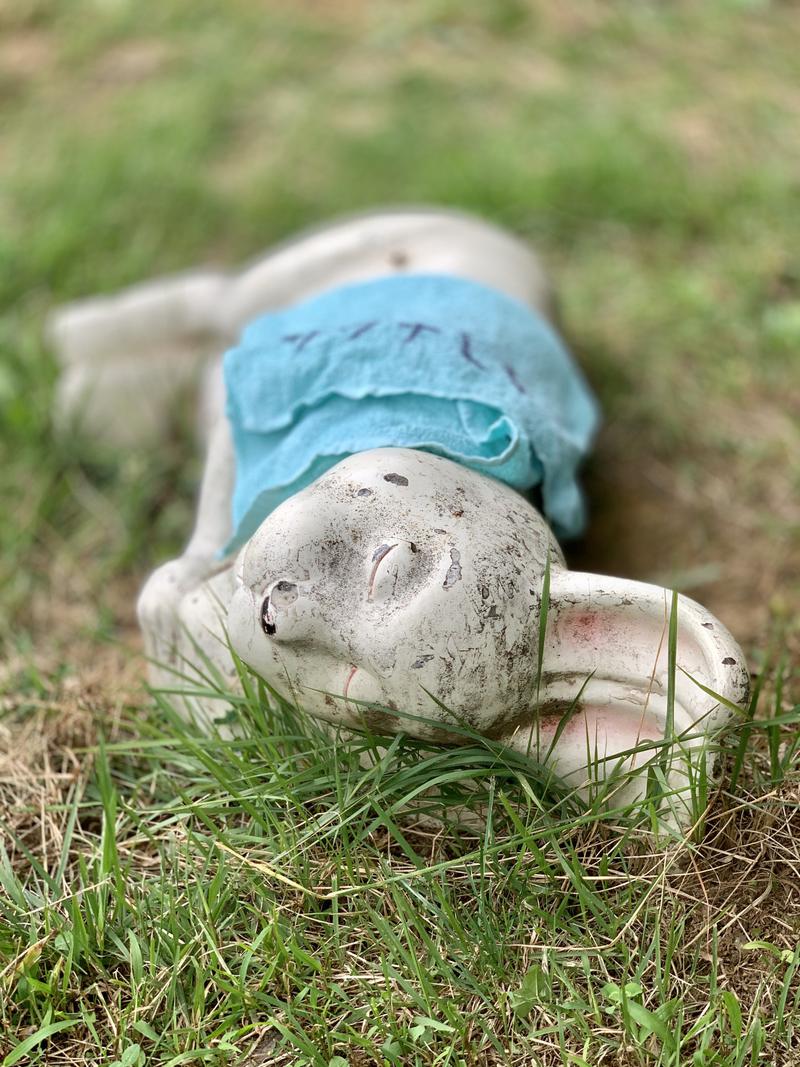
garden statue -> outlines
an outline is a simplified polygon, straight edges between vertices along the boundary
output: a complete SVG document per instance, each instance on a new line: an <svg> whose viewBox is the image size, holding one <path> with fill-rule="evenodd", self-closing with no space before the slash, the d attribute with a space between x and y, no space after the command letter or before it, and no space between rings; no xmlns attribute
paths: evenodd
<svg viewBox="0 0 800 1067"><path fill-rule="evenodd" d="M233 687L238 679L230 649L281 694L333 725L458 743L466 728L546 763L567 783L586 790L588 781L676 754L670 780L683 783L706 756L706 742L748 694L748 674L742 654L725 627L697 603L653 585L568 570L556 538L579 533L584 517L575 473L590 445L597 419L593 397L553 326L551 293L538 259L524 243L487 223L455 213L417 209L352 218L300 237L236 275L193 273L67 307L54 315L50 333L62 365L57 414L62 424L78 417L87 431L126 448L156 437L166 427L181 387L200 380L200 422L207 453L195 529L182 556L157 569L143 588L138 607L153 685L184 689L183 709L213 720L226 711L212 697L191 695L211 666ZM670 666L670 616L677 609L677 654ZM623 795L641 792L645 775L631 776Z"/></svg>

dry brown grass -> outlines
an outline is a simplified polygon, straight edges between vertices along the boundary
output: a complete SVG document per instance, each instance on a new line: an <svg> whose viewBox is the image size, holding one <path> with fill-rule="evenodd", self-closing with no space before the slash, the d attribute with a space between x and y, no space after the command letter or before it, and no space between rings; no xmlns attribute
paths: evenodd
<svg viewBox="0 0 800 1067"><path fill-rule="evenodd" d="M572 566L676 585L720 616L767 678L759 714L788 713L800 696L800 398L792 336L764 339L764 314L799 301L795 173L800 151L793 5L609 5L599 2L479 5L330 3L324 0L259 5L233 0L221 21L181 0L148 10L75 1L75 11L46 0L0 1L1 168L11 194L0 210L15 262L0 278L10 309L0 343L19 377L0 378L0 405L18 387L34 411L48 404L51 383L25 361L47 362L33 336L51 302L204 259L220 248L235 261L312 216L379 201L454 195L539 239L563 289L569 329L610 414L586 477L593 515L589 536L570 552ZM462 986L484 948L476 925L474 958L435 971L434 1012L454 1003L466 1018L460 1063L564 1064L557 1033L543 1036L503 1058L478 1046L481 1020L516 1039L509 995L550 949L580 992L600 973L619 983L642 958L643 1003L655 1010L661 996L677 997L696 1020L718 989L735 993L745 1014L754 1004L768 1038L758 1064L797 1065L797 974L788 963L800 940L800 773L795 758L775 785L765 732L755 730L737 788L728 792L730 756L699 841L665 850L643 836L608 862L618 832L599 821L558 837L576 852L570 874L549 851L549 870L515 854L488 872L490 910L514 909L521 920L500 967L479 974L495 1001L494 1016ZM39 935L37 904L0 962L3 1009L37 955L57 969L56 929L67 930L82 861L98 857L102 818L97 798L98 737L137 744L138 724L158 725L147 694L133 602L153 551L148 540L121 565L132 517L151 534L172 499L189 495L170 478L135 510L123 508L148 461L100 490L78 464L67 465L64 509L42 508L57 450L34 416L3 456L3 489L20 530L37 529L24 552L8 537L2 595L4 660L0 668L0 837L19 880L34 885L33 861L56 870L77 798L90 798L80 810L59 889L48 903L50 932ZM202 854L204 825L182 817L169 826L159 811L143 836L123 817L118 847L129 867L126 922L157 943L161 932L132 918L160 857L175 858L179 909L192 920L181 933L206 971L209 990L224 990L252 933L243 916L270 923L265 898L287 929L323 958L331 943L330 912L310 911L306 896L257 878L248 863L265 851L237 840L225 887L240 905L230 936L221 922L211 948L201 935L209 911L202 889L223 861L212 845ZM379 937L362 911L367 900L413 942L414 912L402 918L386 889L342 898L343 956L325 975L326 991L344 990L314 1035L320 1042L376 997L359 1026L415 1019L422 979ZM61 1009L92 1012L108 1047L98 1051L87 1027L57 1035L39 1061L56 1067L109 1062L133 1037L131 1018L161 1024L161 988L185 982L184 961L160 972L141 1007L124 955L106 969L73 972ZM242 1012L255 1028L239 1046L249 1065L295 1063L297 1049L281 1050L273 1023L315 1025L291 979L314 988L316 972L290 957L270 988L283 1006ZM578 873L604 901L627 901L616 932L604 939L588 920L571 942L533 907L554 915ZM594 1025L591 1066L658 1062L658 1041L637 1045L616 1014ZM357 859L412 880L415 868L385 825L363 842ZM673 161L681 189L660 192L669 221L635 187L658 180L625 157ZM135 774L152 768L130 752L112 756L116 784L136 814L152 800L138 795ZM248 823L229 795L206 774L203 797L233 835ZM442 877L460 908L473 908L478 862L469 860ZM415 829L407 819L407 841L431 862L459 856L455 843ZM338 870L321 846L308 858L313 888L330 888ZM533 1012L539 1024L570 1018L562 998ZM531 891L514 896L502 879L517 861ZM34 1029L27 1014L0 1041L2 1052ZM202 1041L204 1020L189 1007L174 1015ZM288 800L275 838L302 832ZM673 953L669 983L660 984L655 948ZM570 154L585 136L598 156ZM785 664L781 702L776 706L778 658ZM379 1062L352 1048L353 1067ZM163 778L179 774L165 751ZM380 971L383 957L393 960L395 978ZM781 737L791 747L798 727L789 725ZM571 1030L572 1053L585 1051Z"/></svg>

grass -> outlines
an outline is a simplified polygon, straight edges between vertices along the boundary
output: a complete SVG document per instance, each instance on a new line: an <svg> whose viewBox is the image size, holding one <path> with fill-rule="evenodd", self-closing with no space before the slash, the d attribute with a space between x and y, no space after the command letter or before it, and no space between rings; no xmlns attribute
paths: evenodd
<svg viewBox="0 0 800 1067"><path fill-rule="evenodd" d="M245 695L233 702L241 739L203 736L177 719L166 696L156 695L157 715L128 724L131 739L93 745L70 776L53 769L45 780L53 792L38 840L32 835L39 813L17 811L16 854L0 866L6 1026L24 1022L28 1042L63 1027L43 1062L223 1063L252 1050L247 1063L351 1063L616 1062L725 1064L758 1064L763 1049L790 1049L796 1041L798 956L787 909L771 916L756 910L765 895L790 901L797 844L777 780L796 762L797 740L783 753L780 768L750 756L748 786L716 796L702 840L664 848L664 844L541 787L526 764L476 742L458 750L429 750L399 736L384 750L373 737L335 745L320 731L245 678Z"/></svg>
<svg viewBox="0 0 800 1067"><path fill-rule="evenodd" d="M0 1064L375 1064L744 1065L800 1063L799 994L800 449L797 74L791 5L746 1L622 5L416 0L404 5L166 2L20 0L0 9L0 481L5 516L0 529ZM146 453L108 456L81 440L55 443L48 418L56 370L42 340L42 319L53 304L201 262L237 263L299 227L339 211L398 201L438 201L474 209L533 238L559 281L565 327L606 411L606 425L586 478L594 518L586 541L570 549L572 565L666 583L704 601L740 638L757 675L752 706L723 741L721 782L697 781L695 832L666 846L649 822L602 817L485 743L436 752L401 737L385 751L374 737L334 745L301 715L266 700L254 681L230 705L240 738L206 737L174 716L168 694L147 695L132 609L136 588L153 565L177 551L189 528L198 468L186 430Z"/></svg>

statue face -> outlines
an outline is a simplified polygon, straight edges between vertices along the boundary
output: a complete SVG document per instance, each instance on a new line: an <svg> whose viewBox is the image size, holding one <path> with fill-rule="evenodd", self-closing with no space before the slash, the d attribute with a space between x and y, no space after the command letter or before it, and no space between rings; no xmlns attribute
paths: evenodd
<svg viewBox="0 0 800 1067"><path fill-rule="evenodd" d="M394 448L368 451L348 458L270 514L244 549L240 563L241 586L233 598L228 617L229 638L238 655L276 689L315 715L345 725L371 725L382 732L400 729L426 737L442 737L454 721L482 732L499 733L528 709L535 680L541 586L549 551L553 568L563 567L562 554L542 517L517 493L503 484L429 453ZM404 717L368 710L361 701L428 719L428 725Z"/></svg>
<svg viewBox="0 0 800 1067"><path fill-rule="evenodd" d="M544 520L519 494L502 484L425 452L385 448L351 456L272 512L237 559L237 584L228 612L228 636L237 654L276 689L315 716L349 727L370 727L383 734L399 730L432 740L458 739L451 727L463 725L552 764L557 774L582 791L610 768L632 770L648 760L647 745L666 736L682 738L670 778L677 788L686 787L685 761L728 716L730 706L747 701L748 676L741 652L722 624L693 601L678 597L676 664L671 676L667 635L673 595L657 586L568 570ZM552 567L542 675L537 669L542 585L549 552ZM634 776L623 795L630 800L645 788L647 776ZM674 708L669 712L670 686L674 686Z"/></svg>

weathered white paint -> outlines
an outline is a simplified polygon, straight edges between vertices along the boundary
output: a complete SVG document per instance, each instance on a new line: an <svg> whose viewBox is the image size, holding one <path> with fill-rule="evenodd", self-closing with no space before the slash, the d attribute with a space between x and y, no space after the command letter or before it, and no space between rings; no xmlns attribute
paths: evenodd
<svg viewBox="0 0 800 1067"><path fill-rule="evenodd" d="M380 449L351 456L273 512L250 541L239 559L237 585L226 619L231 644L242 659L275 687L317 716L339 726L389 732L401 729L420 738L456 742L462 737L452 727L465 726L548 763L575 788L653 759L668 726L668 627L672 594L644 583L567 571L560 551L541 515L511 488L438 457L405 449ZM670 773L673 787L686 778L684 754L702 758L698 750L730 714L722 700L739 706L747 697L748 677L740 650L722 625L694 601L679 596L672 736L678 740ZM642 777L621 787L616 802L630 799L645 783ZM545 628L541 673L537 657L541 624ZM542 616L548 554L550 574L546 613ZM638 747L641 751L620 762L619 754Z"/></svg>
<svg viewBox="0 0 800 1067"><path fill-rule="evenodd" d="M652 750L620 759L617 754L664 738L667 725L669 592L655 586L569 571L545 521L527 501L506 486L435 456L405 449L379 449L350 457L271 514L236 559L220 563L215 552L229 538L233 463L217 356L252 316L344 283L397 271L448 272L488 283L550 314L550 291L538 260L523 243L490 225L453 213L416 210L356 218L313 233L269 255L236 277L208 273L167 280L68 308L54 316L50 332L64 368L57 403L62 424L82 415L95 435L126 446L161 431L176 393L204 367L201 420L207 455L195 529L184 553L152 574L140 596L139 612L154 685L181 689L184 709L208 718L223 712L208 696L191 695L211 672L236 685L229 647L276 688L319 717L344 728L401 729L426 739L458 742L462 725L553 765L556 772L584 792L619 764L632 768L652 758ZM741 651L723 626L696 603L680 596L670 779L678 787L706 758L704 745L747 694L748 676ZM550 583L541 665L537 662L547 561ZM645 779L640 775L620 789L620 802L641 791Z"/></svg>

